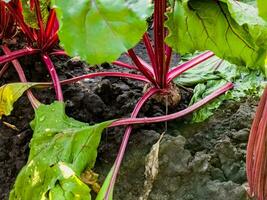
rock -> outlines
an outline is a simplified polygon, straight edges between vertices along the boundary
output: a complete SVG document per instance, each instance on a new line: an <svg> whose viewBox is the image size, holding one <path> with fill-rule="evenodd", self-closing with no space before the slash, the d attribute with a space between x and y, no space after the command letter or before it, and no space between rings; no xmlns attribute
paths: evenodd
<svg viewBox="0 0 267 200"><path fill-rule="evenodd" d="M237 140L241 141L245 142L243 141L248 141L249 133L250 133L250 129L246 128L244 129L242 129L238 131L233 133L233 138Z"/></svg>
<svg viewBox="0 0 267 200"><path fill-rule="evenodd" d="M217 153L220 160L221 166L222 171L223 169L224 174L227 179L237 183L243 183L246 179L246 175L243 165L244 167L244 162L242 159L242 153L238 151L236 147L232 145L230 138L226 136L224 139L218 142L215 147L216 153Z"/></svg>
<svg viewBox="0 0 267 200"><path fill-rule="evenodd" d="M237 165L236 160L240 158L240 155L230 141L230 138L227 137L219 141L215 148L217 153L209 154L205 151L200 151L193 154L185 147L187 140L182 136L173 137L169 135L165 135L160 145L159 160L159 173L153 185L152 190L148 199L151 200L205 200L209 199L214 200L223 200L227 199L232 200L246 200L246 191L243 186L230 180L229 181L229 176L234 176L234 173L240 173L245 169ZM119 190L115 188L114 195L114 199L119 200L137 200L142 193L142 180L144 183L144 151L147 151L147 144L144 139L152 134L148 134L138 139L136 143L135 142L131 143L131 147L128 148L128 152L123 164L120 174L118 182L116 186ZM211 158L215 159L216 155L222 169L213 167L211 164ZM150 140L150 146L153 141L155 144L156 140ZM234 162L231 168L230 161ZM228 171L226 171L225 167L229 167ZM233 179L236 179L242 175L239 175ZM227 173L227 177L225 177L224 173ZM241 180L242 184L245 180Z"/></svg>

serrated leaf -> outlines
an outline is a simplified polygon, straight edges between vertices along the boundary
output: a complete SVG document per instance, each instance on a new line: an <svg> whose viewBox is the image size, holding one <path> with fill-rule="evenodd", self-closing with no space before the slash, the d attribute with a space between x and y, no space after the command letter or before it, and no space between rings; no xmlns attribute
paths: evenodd
<svg viewBox="0 0 267 200"><path fill-rule="evenodd" d="M105 122L91 126L85 123L80 122L66 116L64 103L60 102L55 102L50 105L41 105L36 111L36 115L31 125L34 132L33 137L30 143L30 155L27 163L20 172L17 178L14 186L10 194L10 200L49 200L91 200L90 189L86 184L81 181L80 176L84 170L91 169L94 165L97 154L97 150L103 129L107 127L112 121Z"/></svg>
<svg viewBox="0 0 267 200"><path fill-rule="evenodd" d="M60 24L59 36L60 38L61 44L69 55L74 56L79 56L84 60L92 64L99 64L105 62L110 62L116 60L120 55L136 45L140 40L147 28L147 24L145 18L150 15L151 12L149 8L151 7L149 1L137 0L115 0L79 0L81 1L69 0L64 1L58 0L54 0L53 4L56 9ZM137 9L137 5L142 5L142 8Z"/></svg>
<svg viewBox="0 0 267 200"><path fill-rule="evenodd" d="M31 27L37 29L39 29L36 12L35 8L31 9L30 2L29 0L21 0L23 10L22 14L23 12L24 21ZM41 13L42 19L44 26L46 25L49 15L50 0L39 0Z"/></svg>
<svg viewBox="0 0 267 200"><path fill-rule="evenodd" d="M204 0L200 1L188 0L176 0L176 3L173 12L168 15L167 28L168 26L170 34L166 42L178 52L182 54L188 53L192 53L197 50L211 50L218 56L238 65L244 66L248 66L252 68L257 68L264 67L264 62L266 55L267 29L266 22L259 17L258 18L257 10L254 6L233 0L222 0L218 1Z"/></svg>
<svg viewBox="0 0 267 200"><path fill-rule="evenodd" d="M10 115L10 114L13 109L13 104L22 96L25 91L34 86L38 84L34 83L10 83L12 84L7 84L0 87L0 119L1 119L3 115Z"/></svg>

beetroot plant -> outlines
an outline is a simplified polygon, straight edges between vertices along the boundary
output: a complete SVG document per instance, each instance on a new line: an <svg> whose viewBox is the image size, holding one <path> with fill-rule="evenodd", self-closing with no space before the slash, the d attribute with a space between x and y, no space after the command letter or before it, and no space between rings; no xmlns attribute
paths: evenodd
<svg viewBox="0 0 267 200"><path fill-rule="evenodd" d="M12 38L15 34L17 30L16 29L16 24L13 17L11 12L7 9L4 2L0 1L0 40L4 39L8 39ZM17 4L19 3L14 3Z"/></svg>
<svg viewBox="0 0 267 200"><path fill-rule="evenodd" d="M142 105L149 97L159 92L161 96L172 94L172 80L185 71L213 56L215 54L236 64L254 68L259 68L263 66L266 55L266 23L259 17L257 17L257 11L253 6L232 0L212 1L208 0L204 1L195 1L186 0L182 1L170 1L168 5L166 1L154 1L153 24L154 39L152 43L148 33L137 33L144 21L140 21L135 27L135 31L130 31L129 26L136 21L132 20L131 23L123 24L123 20L134 12L141 20L143 16L149 16L150 6L148 2L136 3L128 1L123 8L123 1L109 2L108 7L105 5L106 1L83 2L74 6L70 3L66 3L55 1L56 7L60 14L59 18L61 25L59 34L61 39L61 43L69 54L74 56L78 55L90 63L99 63L105 61L112 61L116 55L117 57L124 52L132 59L134 66L130 64L115 60L114 64L139 71L147 80L151 86L141 99L137 104L132 114L132 118L136 117ZM114 165L111 171L111 176L105 197L107 199L112 191L118 171L120 165L122 160L132 127L127 126L120 150ZM193 52L196 50L213 50L204 53L191 60L176 67L170 67L170 62L173 49L182 54ZM143 38L143 42L146 48L150 63L147 63L136 55L133 49L129 48L129 44L138 36ZM81 40L74 44L69 42L72 34L77 34L81 35ZM103 36L105 42L96 40L96 34ZM135 4L142 5L142 9L138 11L134 10ZM74 28L70 19L81 22ZM93 29L91 25L97 22L99 23L98 29ZM77 12L73 14L72 10L87 10L87 12ZM154 120L145 119L143 123ZM68 5L72 5L72 9L68 9ZM226 87L233 87L229 83ZM124 15L118 13L124 11ZM169 12L166 12L167 5ZM139 15L142 10L143 15ZM129 33L125 34L127 29Z"/></svg>
<svg viewBox="0 0 267 200"><path fill-rule="evenodd" d="M1 69L0 75L3 75L6 71L8 67L7 63L15 60L21 57L28 56L35 54L39 54L42 60L50 74L56 91L56 95L58 100L63 100L63 97L59 81L58 76L55 69L50 57L52 55L65 55L63 51L58 48L58 22L56 16L55 10L49 8L50 2L48 1L30 0L32 1L19 1L16 0L12 1L1 1L1 5L4 6L7 13L11 13L13 21L17 24L17 26L23 33L24 38L23 39L27 41L27 44L21 49L16 50L12 52L9 49L7 45L2 45L1 47L5 55L0 56L0 64L6 66ZM19 70L15 67L19 75L19 76L23 76L23 71ZM5 34L10 34L8 30L3 30Z"/></svg>
<svg viewBox="0 0 267 200"><path fill-rule="evenodd" d="M230 82L226 83L200 100L181 111L163 116L153 117L137 118L139 112L142 107L152 96L167 100L174 107L179 101L178 87L173 80L188 70L216 55L235 64L251 68L264 69L267 41L267 26L265 21L259 16L256 8L248 4L232 0L205 0L201 1L191 0L155 0L154 2L141 0L86 0L76 1L70 0L62 1L52 0L52 9L48 8L50 1L42 0L32 0L28 2L22 1L23 11L19 12L13 1L5 4L9 11L14 14L16 21L28 40L28 48L11 52L6 46L2 48L6 55L0 57L0 65L12 61L14 66L19 69L17 58L34 54L40 54L52 78L58 101L50 105L37 105L36 116L32 123L32 127L34 131L28 163L19 174L9 199L91 199L90 189L85 183L92 177L90 172L94 165L101 134L103 128L126 125L126 130L117 157L111 170L96 199L111 199L116 179L126 148L134 124L142 124L162 122L182 117L194 111L235 86ZM70 83L87 78L93 78L99 76L108 76L129 78L145 82L148 86L143 95L136 104L130 118L110 121L93 126L88 125L69 118L65 115L61 85ZM124 68L136 70L137 74L122 72L98 72L85 75L66 80L60 82L50 57L52 55L66 55L77 56L91 64L99 64L105 62L109 62ZM174 52L181 54L193 53L197 50L205 52L193 58L176 66L171 66L171 59ZM149 62L145 61L136 54L134 47L141 39L146 49ZM132 63L128 63L116 60L123 53L131 59ZM146 19L152 17L153 34L147 33L148 25ZM32 83L23 90L36 86L50 86L50 83ZM64 51L57 50L58 35ZM56 16L58 16L59 30ZM261 174L265 168L257 173ZM256 117L261 118L261 113ZM82 181L85 176L86 181Z"/></svg>

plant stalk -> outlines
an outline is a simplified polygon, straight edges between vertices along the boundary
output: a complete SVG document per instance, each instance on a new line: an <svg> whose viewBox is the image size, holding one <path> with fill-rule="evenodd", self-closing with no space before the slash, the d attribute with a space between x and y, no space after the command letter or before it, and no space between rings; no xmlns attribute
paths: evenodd
<svg viewBox="0 0 267 200"><path fill-rule="evenodd" d="M17 72L21 82L26 83L28 82L25 75L23 70L18 60L16 59L11 61L16 71ZM34 97L33 93L29 90L27 90L27 93L26 91L29 100L31 104L34 109L38 108L38 107L40 104L38 100ZM2 50L3 50L6 55L7 53L7 55L11 53L10 49L6 46L2 46ZM7 62L6 64L8 64Z"/></svg>
<svg viewBox="0 0 267 200"><path fill-rule="evenodd" d="M36 13L38 25L40 30L39 31L40 36L38 38L40 39L39 44L40 42L39 46L42 47L44 45L45 37L45 32L44 25L42 17L42 14L40 8L40 4L39 0L34 0L35 13Z"/></svg>
<svg viewBox="0 0 267 200"><path fill-rule="evenodd" d="M158 83L160 88L166 88L166 80L165 82L167 70L165 59L165 50L164 46L165 46L164 42L165 36L164 24L165 20L166 2L166 0L155 0L154 3L154 40L155 52L156 64L158 73L157 82Z"/></svg>
<svg viewBox="0 0 267 200"><path fill-rule="evenodd" d="M59 82L63 85L72 83L85 79L89 79L97 77L115 77L124 78L128 78L136 80L141 81L148 83L150 83L150 81L144 76L135 74L120 72L95 72L97 73L92 73L80 76L65 80Z"/></svg>
<svg viewBox="0 0 267 200"><path fill-rule="evenodd" d="M148 55L150 59L153 70L155 77L158 77L158 72L156 66L157 68L156 61L154 50L151 43L148 33L146 32L143 37L143 41L145 45Z"/></svg>
<svg viewBox="0 0 267 200"><path fill-rule="evenodd" d="M195 66L204 61L214 56L214 53L210 51L208 51L204 53L199 55L188 61L182 64L175 67L169 72L168 71L167 78L167 83L169 83L175 78L184 72Z"/></svg>
<svg viewBox="0 0 267 200"><path fill-rule="evenodd" d="M117 66L124 67L124 68L133 69L137 70L137 67L132 65L130 65L126 63L119 61L115 61L111 63Z"/></svg>
<svg viewBox="0 0 267 200"><path fill-rule="evenodd" d="M144 66L140 61L134 52L133 49L129 49L131 50L128 50L129 56L130 56L137 67L144 76L146 76L146 77L150 82L154 84L154 86L158 86L158 84L154 78L153 79L153 74L145 67Z"/></svg>
<svg viewBox="0 0 267 200"><path fill-rule="evenodd" d="M115 162L112 177L107 191L105 195L105 200L109 200L109 197L113 187L114 187L117 175L127 146L130 135L132 131L132 126L127 126L125 133L123 137L121 145ZM137 103L131 115L131 118L136 118L140 110L144 104L149 98L161 90L156 88L152 88L146 92Z"/></svg>
<svg viewBox="0 0 267 200"><path fill-rule="evenodd" d="M5 64L3 63L9 62L15 59L17 59L21 57L30 55L35 54L40 52L40 49L25 48L25 49L18 50L14 51L7 55L0 56L0 64Z"/></svg>
<svg viewBox="0 0 267 200"><path fill-rule="evenodd" d="M50 58L47 54L43 54L42 57L43 60L48 70L52 80L56 94L56 97L58 101L62 101L62 102L64 101L63 96L63 95L59 79L55 68L53 64L53 63Z"/></svg>
<svg viewBox="0 0 267 200"><path fill-rule="evenodd" d="M220 88L201 100L185 109L176 113L171 114L163 116L156 117L152 117L148 118L147 117L141 118L136 118L124 119L118 120L113 122L109 127L121 126L124 125L143 124L157 123L171 120L179 118L184 116L188 114L193 112L222 94L233 88L235 86L230 82Z"/></svg>

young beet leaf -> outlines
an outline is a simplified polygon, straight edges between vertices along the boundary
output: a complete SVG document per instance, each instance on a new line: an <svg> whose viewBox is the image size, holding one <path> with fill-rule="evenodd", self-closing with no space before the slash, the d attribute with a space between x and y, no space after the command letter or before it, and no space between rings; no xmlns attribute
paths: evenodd
<svg viewBox="0 0 267 200"><path fill-rule="evenodd" d="M3 4L6 6L8 12L11 13L18 26L24 34L28 42L24 48L7 53L4 53L7 55L0 56L0 64L5 65L1 71L0 75L3 75L7 69L6 64L11 61L20 57L27 56L34 54L40 54L44 64L49 72L53 81L56 92L57 98L59 100L63 100L63 97L58 77L55 69L50 57L51 54L59 55L64 54L57 48L58 41L58 37L57 33L58 29L58 22L56 18L56 14L54 10L49 8L50 1L39 0L23 1L18 1L14 0ZM2 47L3 50L8 47Z"/></svg>
<svg viewBox="0 0 267 200"><path fill-rule="evenodd" d="M17 31L16 27L16 23L15 22L12 14L6 7L4 2L2 1L0 1L0 40L5 39L9 39L13 37Z"/></svg>

